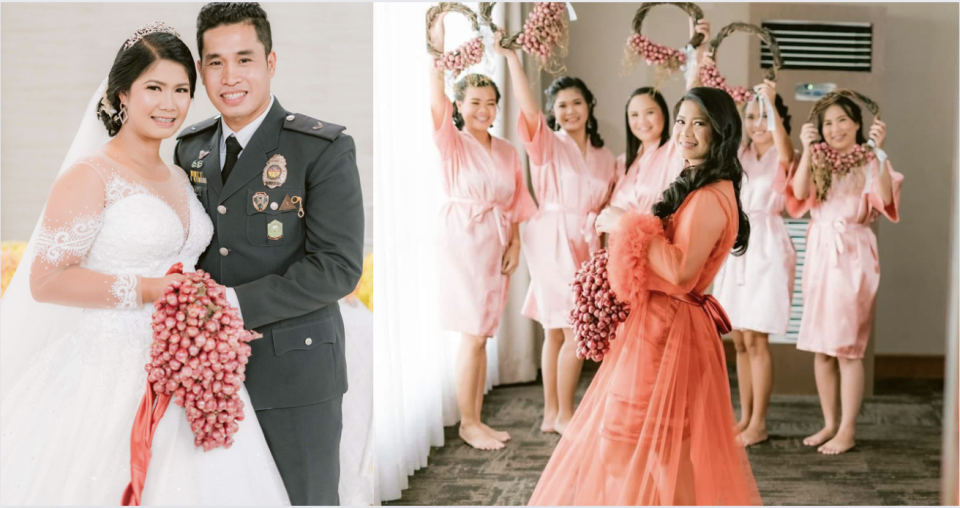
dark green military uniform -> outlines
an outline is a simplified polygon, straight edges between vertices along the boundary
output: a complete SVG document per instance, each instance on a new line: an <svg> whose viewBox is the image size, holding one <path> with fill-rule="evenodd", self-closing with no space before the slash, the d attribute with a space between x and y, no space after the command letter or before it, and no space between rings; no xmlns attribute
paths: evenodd
<svg viewBox="0 0 960 508"><path fill-rule="evenodd" d="M214 224L214 237L197 265L220 283L236 290L245 327L263 333L263 338L251 342L252 354L244 383L293 505L334 505L338 504L339 445L342 426L341 403L347 388L344 328L337 301L353 291L361 275L364 232L363 206L354 142L342 127L286 111L277 100L242 152L226 183L222 184L220 156L221 124L219 115L187 128L179 134L174 162L187 173L198 196ZM242 423L237 439L244 439Z"/></svg>

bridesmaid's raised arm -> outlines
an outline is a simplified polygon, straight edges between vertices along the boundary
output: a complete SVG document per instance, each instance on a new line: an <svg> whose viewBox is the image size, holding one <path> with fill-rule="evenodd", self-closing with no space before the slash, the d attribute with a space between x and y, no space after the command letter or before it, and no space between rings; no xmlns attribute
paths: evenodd
<svg viewBox="0 0 960 508"><path fill-rule="evenodd" d="M518 55L514 50L502 47L500 42L504 33L500 32L495 35L494 44L494 49L496 53L505 57L507 61L512 85L521 110L521 114L527 127L527 132L536 132L541 111L534 97Z"/></svg>
<svg viewBox="0 0 960 508"><path fill-rule="evenodd" d="M444 121L451 121L445 116L447 105L449 102L444 91L444 71L436 67L434 60L431 60L429 73L430 77L431 110L433 121L434 131L439 131ZM430 38L432 45L440 51L443 51L445 36L445 32L443 24L446 13L440 13L430 31Z"/></svg>
<svg viewBox="0 0 960 508"><path fill-rule="evenodd" d="M759 85L760 91L769 101L774 119L774 130L772 134L779 161L788 165L793 161L794 155L794 151L791 139L787 132L779 112L775 106L776 92L776 82L765 78L764 82ZM760 115L767 114L764 110Z"/></svg>
<svg viewBox="0 0 960 508"><path fill-rule="evenodd" d="M699 76L699 68L705 65L713 63L712 56L706 56L706 49L710 40L710 23L705 19L699 19L695 25L692 19L690 21L690 37L692 38L695 33L703 34L703 39L700 45L696 48L697 72L693 72L686 82L686 91L696 87L702 86Z"/></svg>
<svg viewBox="0 0 960 508"><path fill-rule="evenodd" d="M819 138L816 126L812 123L805 123L802 127L800 137L803 147L802 155L795 174L792 179L793 196L798 200L807 200L812 187L810 166L811 160L810 146Z"/></svg>

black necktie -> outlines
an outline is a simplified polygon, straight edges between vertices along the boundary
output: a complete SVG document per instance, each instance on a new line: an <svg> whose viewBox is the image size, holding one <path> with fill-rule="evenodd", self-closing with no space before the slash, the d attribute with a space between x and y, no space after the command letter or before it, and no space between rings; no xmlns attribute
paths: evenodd
<svg viewBox="0 0 960 508"><path fill-rule="evenodd" d="M226 141L226 155L221 175L222 175L222 182L225 184L231 172L237 161L242 148L234 135L230 135Z"/></svg>

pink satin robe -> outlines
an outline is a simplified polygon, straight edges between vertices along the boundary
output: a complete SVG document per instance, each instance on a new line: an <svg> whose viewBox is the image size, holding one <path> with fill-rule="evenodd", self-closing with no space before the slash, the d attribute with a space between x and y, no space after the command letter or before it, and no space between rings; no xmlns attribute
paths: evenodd
<svg viewBox="0 0 960 508"><path fill-rule="evenodd" d="M751 144L740 149L739 157L745 173L741 186L741 203L749 218L751 227L748 248L742 256L729 256L714 283L713 293L727 312L735 329L748 330L770 334L785 334L789 323L791 300L796 263L796 253L782 217L786 204L785 192L789 167L780 162L777 150L772 147L758 160L755 147Z"/></svg>
<svg viewBox="0 0 960 508"><path fill-rule="evenodd" d="M564 131L550 131L544 116L540 114L535 132L528 132L525 118L521 115L518 121L518 131L531 161L531 181L534 194L539 203L539 209L524 227L523 246L532 281L521 313L539 322L547 329L570 328L569 315L574 305L574 295L569 285L581 264L600 248L600 240L595 228L595 219L608 200L614 182L616 162L612 153L606 148L595 148L589 142L585 159L576 142Z"/></svg>
<svg viewBox="0 0 960 508"><path fill-rule="evenodd" d="M876 236L869 226L882 214L894 223L899 222L899 206L903 175L894 171L891 165L886 162L891 173L893 200L885 207L879 189L879 163L875 160L843 177L834 177L827 199L821 202L816 197L816 190L811 183L809 196L804 201L793 198L792 179L787 184L787 210L793 217L800 217L810 210L811 220L807 238L807 250L802 282L804 305L797 349L850 359L862 359L871 333L874 305L880 277L880 269ZM866 169L871 172L868 182Z"/></svg>
<svg viewBox="0 0 960 508"><path fill-rule="evenodd" d="M442 206L439 216L438 246L439 316L441 328L451 331L489 337L496 333L507 299L510 278L501 273L502 258L510 241L512 224L526 221L536 210L525 184L517 150L507 141L494 136L490 153L470 132L457 130L452 121L452 106L447 105L444 123L433 135L442 159L443 189L447 200Z"/></svg>

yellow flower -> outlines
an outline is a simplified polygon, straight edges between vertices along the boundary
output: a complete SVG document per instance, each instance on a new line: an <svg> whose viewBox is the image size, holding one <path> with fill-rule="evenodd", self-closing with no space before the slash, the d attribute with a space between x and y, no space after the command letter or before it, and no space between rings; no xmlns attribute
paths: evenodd
<svg viewBox="0 0 960 508"><path fill-rule="evenodd" d="M14 274L22 258L27 245L25 242L2 242L0 245L0 297L4 293Z"/></svg>
<svg viewBox="0 0 960 508"><path fill-rule="evenodd" d="M356 296L373 312L373 254L371 253L364 259L362 275L355 291Z"/></svg>

